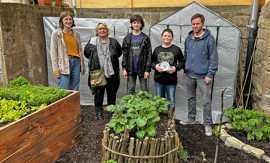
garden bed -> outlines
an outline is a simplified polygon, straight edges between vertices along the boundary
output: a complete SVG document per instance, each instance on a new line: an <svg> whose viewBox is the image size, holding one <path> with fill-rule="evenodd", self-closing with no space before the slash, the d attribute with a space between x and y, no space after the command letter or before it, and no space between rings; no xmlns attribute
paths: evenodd
<svg viewBox="0 0 270 163"><path fill-rule="evenodd" d="M81 110L82 110L82 134L79 138L79 142L73 146L71 150L66 153L55 162L60 163L71 163L75 162L84 163L101 163L102 157L102 146L101 144L103 136L103 131L105 126L109 121L108 114L105 114L105 120L96 120L95 115L95 111L94 107L88 106L83 106ZM216 136L206 137L204 134L204 129L202 125L189 125L185 126L181 125L176 120L176 130L180 137L180 142L182 142L185 151L187 151L189 158L187 162L191 163L202 162L202 158L200 154L202 152L206 153L206 158L210 163L214 162L214 158L216 147ZM264 163L264 161L260 160L253 156L242 151L232 148L226 147L222 141L219 141L219 148L218 163L240 163L238 162L247 163ZM269 143L265 143L264 145L269 146ZM267 153L270 151L264 151Z"/></svg>
<svg viewBox="0 0 270 163"><path fill-rule="evenodd" d="M39 110L24 117L14 122L8 124L4 126L0 127L0 162L43 162L53 162L68 150L76 143L77 137L81 132L81 121L80 98L80 92L72 92L68 96L53 103L44 108Z"/></svg>

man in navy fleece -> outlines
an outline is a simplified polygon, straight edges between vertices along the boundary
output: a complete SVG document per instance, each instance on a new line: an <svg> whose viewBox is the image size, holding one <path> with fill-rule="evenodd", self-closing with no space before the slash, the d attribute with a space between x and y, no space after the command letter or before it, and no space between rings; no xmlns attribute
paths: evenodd
<svg viewBox="0 0 270 163"><path fill-rule="evenodd" d="M213 36L211 35L209 30L203 28L205 19L202 14L196 14L191 17L192 29L185 41L185 47L184 52L185 62L184 77L186 80L187 93L188 105L188 121L180 121L181 124L191 124L195 122L196 118L196 91L197 85L200 90L202 100L203 116L203 123L205 127L205 136L212 136L212 130L211 126L212 122L211 103L211 97L212 81L215 74L218 68L218 58L215 40Z"/></svg>

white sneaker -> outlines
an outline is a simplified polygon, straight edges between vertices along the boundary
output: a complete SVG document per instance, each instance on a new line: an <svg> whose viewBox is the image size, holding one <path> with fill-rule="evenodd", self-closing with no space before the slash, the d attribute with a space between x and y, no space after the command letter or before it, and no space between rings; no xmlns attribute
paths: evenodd
<svg viewBox="0 0 270 163"><path fill-rule="evenodd" d="M212 136L212 127L209 125L205 125L205 135L208 136Z"/></svg>

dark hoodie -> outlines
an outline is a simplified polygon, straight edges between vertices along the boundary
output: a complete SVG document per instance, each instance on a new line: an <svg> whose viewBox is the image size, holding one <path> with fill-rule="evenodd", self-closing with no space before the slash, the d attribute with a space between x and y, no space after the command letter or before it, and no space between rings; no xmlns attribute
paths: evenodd
<svg viewBox="0 0 270 163"><path fill-rule="evenodd" d="M189 34L185 41L185 48L184 52L185 62L185 73L186 73L188 77L197 79L206 77L213 78L213 77L218 69L218 58L215 40L213 36L211 35L209 30L205 29L204 28L205 32L201 38L191 38L194 33L193 31L189 32Z"/></svg>

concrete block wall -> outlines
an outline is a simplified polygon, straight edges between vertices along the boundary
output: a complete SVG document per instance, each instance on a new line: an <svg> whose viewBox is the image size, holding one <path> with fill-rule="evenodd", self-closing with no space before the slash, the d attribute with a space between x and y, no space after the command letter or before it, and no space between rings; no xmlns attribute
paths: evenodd
<svg viewBox="0 0 270 163"><path fill-rule="evenodd" d="M0 36L0 47L2 50L1 57L2 69L0 81L0 86L5 87L7 82L19 76L23 76L29 80L34 84L42 84L47 85L48 81L47 77L46 48L45 40L42 17L45 16L58 16L63 9L64 8L57 8L26 5L22 4L6 3L1 3L0 8L0 19L1 25Z"/></svg>
<svg viewBox="0 0 270 163"><path fill-rule="evenodd" d="M256 50L254 56L254 62L252 78L252 90L253 108L261 110L265 112L266 112L266 114L270 116L270 11L270 1L268 1L266 5L263 6L259 19L258 26L258 34L256 42L257 42L256 46Z"/></svg>

